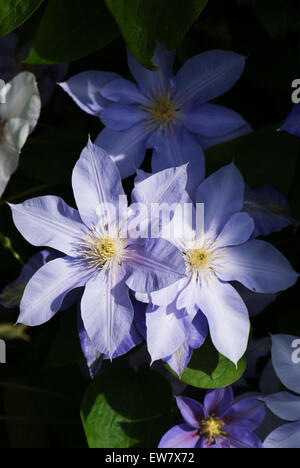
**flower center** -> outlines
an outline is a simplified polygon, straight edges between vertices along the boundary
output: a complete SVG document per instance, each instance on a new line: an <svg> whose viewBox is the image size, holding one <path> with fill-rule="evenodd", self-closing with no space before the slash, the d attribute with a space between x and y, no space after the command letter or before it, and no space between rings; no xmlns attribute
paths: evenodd
<svg viewBox="0 0 300 468"><path fill-rule="evenodd" d="M164 129L176 125L180 122L179 117L181 101L177 96L173 96L168 92L153 92L148 98L151 103L147 104L142 104L141 107L147 113L146 120L151 129L154 130L158 127Z"/></svg>
<svg viewBox="0 0 300 468"><path fill-rule="evenodd" d="M204 420L203 420L200 426L199 434L205 437L210 443L214 443L217 438L222 438L226 437L226 433L222 430L225 424L221 419L216 417L217 416L212 416L208 418Z"/></svg>
<svg viewBox="0 0 300 468"><path fill-rule="evenodd" d="M215 269L221 266L224 262L225 253L223 248L218 248L214 242L204 241L201 245L196 241L195 247L187 250L183 254L185 260L188 273L195 274L197 277L204 278L211 274L215 274Z"/></svg>
<svg viewBox="0 0 300 468"><path fill-rule="evenodd" d="M155 120L164 125L170 123L174 118L176 110L175 109L171 100L168 100L161 98L155 101L154 101L151 108L151 112Z"/></svg>
<svg viewBox="0 0 300 468"><path fill-rule="evenodd" d="M80 243L80 255L87 263L89 267L99 269L109 269L115 266L121 265L124 257L127 244L127 240L119 237L111 237L105 233L104 235L94 227L88 231L88 232Z"/></svg>

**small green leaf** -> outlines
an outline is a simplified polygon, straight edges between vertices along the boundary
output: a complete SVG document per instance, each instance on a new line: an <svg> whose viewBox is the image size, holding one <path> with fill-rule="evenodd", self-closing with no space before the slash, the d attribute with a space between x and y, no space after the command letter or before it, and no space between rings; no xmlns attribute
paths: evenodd
<svg viewBox="0 0 300 468"><path fill-rule="evenodd" d="M46 8L38 29L36 35L32 48L25 62L29 64L50 64L73 61L91 54L104 47L117 37L119 33L118 29L103 0L50 0Z"/></svg>
<svg viewBox="0 0 300 468"><path fill-rule="evenodd" d="M130 369L110 369L100 374L88 389L84 398L81 411L81 415L86 435L90 448L118 448L141 447L155 447L163 435L170 427L171 405L172 396L169 384L162 376L150 370L143 370L137 373Z"/></svg>
<svg viewBox="0 0 300 468"><path fill-rule="evenodd" d="M181 0L125 0L105 0L111 12L119 26L122 34L128 46L133 54L142 65L152 70L155 68L152 62L152 58L154 54L157 41L166 44L169 50L176 49L191 25L195 22L206 5L208 0L190 0L186 3Z"/></svg>
<svg viewBox="0 0 300 468"><path fill-rule="evenodd" d="M12 31L16 29L31 17L31 16L43 2L43 0L0 0L0 38Z"/></svg>
<svg viewBox="0 0 300 468"><path fill-rule="evenodd" d="M202 347L194 351L192 358L186 369L182 375L181 380L189 385L200 388L207 389L214 389L228 386L239 380L245 371L246 367L246 359L244 356L239 362L237 367L225 357L217 352L209 339L207 339Z"/></svg>

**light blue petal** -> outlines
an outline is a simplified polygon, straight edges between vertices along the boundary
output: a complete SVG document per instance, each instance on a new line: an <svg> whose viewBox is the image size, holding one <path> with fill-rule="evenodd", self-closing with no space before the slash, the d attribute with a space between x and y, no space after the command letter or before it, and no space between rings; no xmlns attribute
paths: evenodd
<svg viewBox="0 0 300 468"><path fill-rule="evenodd" d="M149 94L153 95L154 94L168 91L173 79L172 70L175 53L174 51L168 51L163 44L158 44L153 59L153 64L159 68L159 71L153 72L143 67L133 56L128 49L128 62L129 68L133 76L136 80L140 89L145 95Z"/></svg>
<svg viewBox="0 0 300 468"><path fill-rule="evenodd" d="M205 224L205 229L207 233L209 231L213 234L219 234L224 226L232 215L241 210L243 205L244 191L244 182L241 174L234 164L230 164L223 167L204 180L197 190L195 200L198 203L204 203L205 208L204 212Z"/></svg>
<svg viewBox="0 0 300 468"><path fill-rule="evenodd" d="M292 423L283 425L276 429L268 436L264 442L264 448L271 449L275 448L279 449L290 448L300 448L300 422Z"/></svg>
<svg viewBox="0 0 300 468"><path fill-rule="evenodd" d="M107 153L97 145L93 145L90 140L82 152L80 158L74 168L72 178L73 191L80 215L85 224L89 227L93 225L97 225L101 211L98 209L107 205L111 204L117 207L119 202L119 197L125 194L124 193L119 172L115 164Z"/></svg>
<svg viewBox="0 0 300 468"><path fill-rule="evenodd" d="M121 103L112 103L103 109L100 116L103 123L106 126L110 129L116 131L121 131L126 130L138 123L144 120L147 116L146 112L138 107L133 105L129 105Z"/></svg>
<svg viewBox="0 0 300 468"><path fill-rule="evenodd" d="M189 111L181 113L181 117L184 125L190 131L206 137L217 137L230 134L229 133L237 131L247 125L247 123L241 115L232 110L222 106L208 103L209 104L202 104L193 108Z"/></svg>
<svg viewBox="0 0 300 468"><path fill-rule="evenodd" d="M280 334L272 336L272 362L276 373L283 384L290 390L299 394L300 394L300 338L293 336Z"/></svg>
<svg viewBox="0 0 300 468"><path fill-rule="evenodd" d="M140 92L138 88L134 83L123 78L118 78L118 79L111 81L103 87L101 89L101 95L105 98L111 101L115 102L119 102L125 104L136 104L147 103L148 99Z"/></svg>
<svg viewBox="0 0 300 468"><path fill-rule="evenodd" d="M25 201L23 204L10 204L12 211L14 223L25 239L35 246L46 246L51 247L70 256L78 256L75 246L82 237L82 230L84 226L79 215L78 211L68 206L61 198L53 196L44 196Z"/></svg>
<svg viewBox="0 0 300 468"><path fill-rule="evenodd" d="M117 166L122 178L128 177L134 174L137 168L139 168L143 161L145 156L146 144L150 134L149 130L144 122L139 122L127 130L119 132L106 128L100 133L95 142L95 144L101 147L110 155Z"/></svg>
<svg viewBox="0 0 300 468"><path fill-rule="evenodd" d="M247 309L239 295L233 287L229 284L221 282L212 275L207 282L203 281L199 290L198 305L208 320L211 337L214 345L218 351L229 359L236 365L246 351L247 347L250 329L250 323Z"/></svg>
<svg viewBox="0 0 300 468"><path fill-rule="evenodd" d="M183 128L183 126L174 126L174 132L168 131L164 133L158 133L149 141L148 145L154 148L152 158L152 169L154 173L170 167L179 166L188 163L187 171L188 175L187 192L193 197L196 188L203 180L205 176L205 160L203 150L194 136Z"/></svg>
<svg viewBox="0 0 300 468"><path fill-rule="evenodd" d="M240 212L236 213L231 217L222 230L216 241L218 246L222 247L235 245L242 244L247 241L250 237L254 229L254 220L246 213Z"/></svg>
<svg viewBox="0 0 300 468"><path fill-rule="evenodd" d="M227 262L225 266L217 271L218 278L224 281L238 281L252 291L260 293L273 293L285 290L295 284L299 276L293 269L288 261L277 249L267 242L259 240L252 240L242 245L230 247L226 247Z"/></svg>
<svg viewBox="0 0 300 468"><path fill-rule="evenodd" d="M288 421L300 421L300 396L293 395L287 392L282 392L275 394L264 397L263 400L269 409L277 416L281 419Z"/></svg>
<svg viewBox="0 0 300 468"><path fill-rule="evenodd" d="M211 50L192 57L185 63L176 76L176 84L181 94L184 98L184 102L186 106L196 103L203 103L215 98L223 94L230 89L231 89L241 76L245 66L245 57L232 52L220 50Z"/></svg>
<svg viewBox="0 0 300 468"><path fill-rule="evenodd" d="M67 81L59 84L63 89L76 103L81 109L90 114L98 116L100 112L109 102L101 96L101 88L111 81L119 78L119 75L115 73L98 71L86 71L88 72L83 72L71 78Z"/></svg>
<svg viewBox="0 0 300 468"><path fill-rule="evenodd" d="M134 313L132 304L129 297L129 292L124 280L124 275L121 269L115 269L111 270L103 270L98 274L89 279L84 292L81 303L81 314L84 326L93 345L100 353L107 355L112 358L115 352L129 332L133 321Z"/></svg>
<svg viewBox="0 0 300 468"><path fill-rule="evenodd" d="M53 260L41 267L34 275L28 283L25 289L20 306L20 315L17 322L30 326L36 326L44 323L51 319L61 307L64 297L73 289L84 286L88 278L88 274L80 269L74 259L67 257Z"/></svg>

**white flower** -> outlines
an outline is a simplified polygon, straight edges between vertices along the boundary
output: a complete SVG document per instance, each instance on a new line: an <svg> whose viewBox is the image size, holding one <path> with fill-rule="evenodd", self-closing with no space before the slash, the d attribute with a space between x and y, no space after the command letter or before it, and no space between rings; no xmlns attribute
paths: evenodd
<svg viewBox="0 0 300 468"><path fill-rule="evenodd" d="M27 72L23 72L14 77L11 81L4 86L1 91L1 96L5 98L0 100L0 196L2 196L11 176L17 170L20 153L29 135L34 129L37 123L40 114L41 106L41 101L36 81L34 74Z"/></svg>

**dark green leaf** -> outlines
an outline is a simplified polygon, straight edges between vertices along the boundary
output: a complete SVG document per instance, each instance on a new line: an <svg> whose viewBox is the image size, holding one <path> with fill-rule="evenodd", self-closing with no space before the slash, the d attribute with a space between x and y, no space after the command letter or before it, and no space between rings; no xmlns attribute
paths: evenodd
<svg viewBox="0 0 300 468"><path fill-rule="evenodd" d="M299 19L297 12L287 0L253 0L253 7L258 19L266 30L267 30L271 37L283 36L290 30L297 30L297 19Z"/></svg>
<svg viewBox="0 0 300 468"><path fill-rule="evenodd" d="M181 376L181 380L186 383L195 387L206 389L212 389L225 387L230 385L239 380L245 371L246 367L246 361L245 357L240 360L237 367L230 361L216 351L210 340L207 340L202 347L194 351L191 361L185 371Z"/></svg>
<svg viewBox="0 0 300 468"><path fill-rule="evenodd" d="M133 54L141 64L150 69L154 69L152 59L156 45L156 41L163 43L170 49L175 49L179 45L189 28L196 20L206 5L208 0L190 0L186 3L181 0L134 0L105 0L110 10L117 22L124 38Z"/></svg>
<svg viewBox="0 0 300 468"><path fill-rule="evenodd" d="M31 64L69 62L86 56L104 47L118 36L118 30L103 0L91 0L87 1L83 0L50 0L42 19L35 38L31 52L25 62Z"/></svg>
<svg viewBox="0 0 300 468"><path fill-rule="evenodd" d="M268 184L287 196L293 180L299 149L299 139L288 134L276 131L279 126L267 127L225 143L214 146L206 151L206 160L208 173L212 173L219 168L233 161L241 171L247 183L254 188Z"/></svg>
<svg viewBox="0 0 300 468"><path fill-rule="evenodd" d="M0 0L0 37L5 35L14 30L24 23L34 12L38 7L42 4L43 0Z"/></svg>
<svg viewBox="0 0 300 468"><path fill-rule="evenodd" d="M118 448L141 447L155 447L166 430L170 429L171 399L171 390L168 383L162 376L150 370L143 370L137 373L129 369L113 369L101 373L89 387L82 404L81 415L89 446L93 448Z"/></svg>

